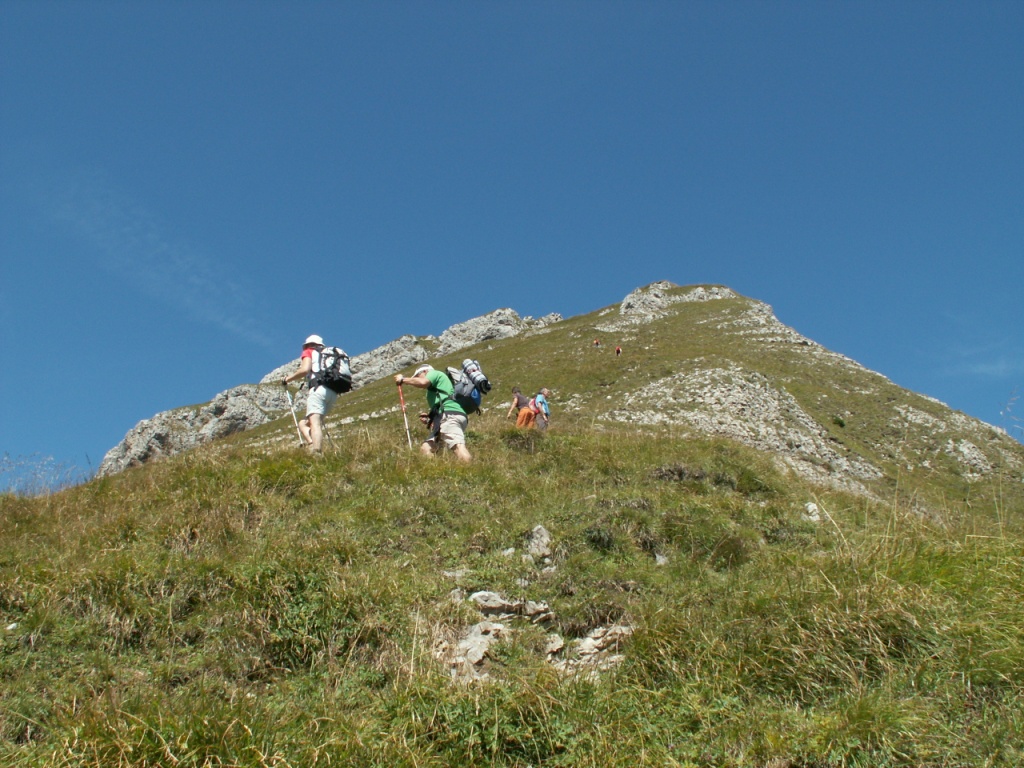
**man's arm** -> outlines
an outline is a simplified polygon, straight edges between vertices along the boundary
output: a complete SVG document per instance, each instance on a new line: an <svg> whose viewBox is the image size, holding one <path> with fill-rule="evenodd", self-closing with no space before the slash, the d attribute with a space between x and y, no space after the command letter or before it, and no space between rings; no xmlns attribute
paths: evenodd
<svg viewBox="0 0 1024 768"><path fill-rule="evenodd" d="M430 388L430 382L425 373L412 377L406 377L401 374L396 374L395 379L396 384L400 385L408 384L417 388L426 389Z"/></svg>

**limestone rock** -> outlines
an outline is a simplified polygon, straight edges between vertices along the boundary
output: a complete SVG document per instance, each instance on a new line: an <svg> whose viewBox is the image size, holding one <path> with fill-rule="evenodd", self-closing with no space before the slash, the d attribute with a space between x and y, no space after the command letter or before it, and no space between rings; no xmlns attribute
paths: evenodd
<svg viewBox="0 0 1024 768"><path fill-rule="evenodd" d="M863 481L880 477L882 471L862 459L842 453L829 438L827 431L810 416L788 392L775 386L762 374L732 365L727 368L703 368L667 376L623 397L621 406L604 417L616 421L645 424L689 424L703 433L727 437L775 454L801 475L817 481L866 494Z"/></svg>
<svg viewBox="0 0 1024 768"><path fill-rule="evenodd" d="M715 286L708 287L698 286L682 294L677 292L678 286L668 281L660 281L637 289L626 296L620 304L619 319L597 326L597 330L603 333L614 333L642 324L649 323L665 314L673 304L682 302L707 301L720 299L735 298L736 294L728 288Z"/></svg>
<svg viewBox="0 0 1024 768"><path fill-rule="evenodd" d="M497 593L489 591L480 591L470 595L469 599L474 602L482 614L503 619L510 619L518 616L527 618L534 623L538 623L551 620L554 616L546 602L523 600L511 601L507 600Z"/></svg>
<svg viewBox="0 0 1024 768"><path fill-rule="evenodd" d="M557 648L557 650L548 650L548 659L556 669L565 674L582 674L589 678L596 678L600 672L608 670L622 662L623 655L619 652L626 641L632 636L633 630L630 625L615 625L608 627L596 627L585 637L573 642L567 651L549 638L548 649Z"/></svg>
<svg viewBox="0 0 1024 768"><path fill-rule="evenodd" d="M527 325L513 309L503 308L494 311L486 315L454 325L441 334L438 354L445 355L483 341L506 338L517 335L526 329Z"/></svg>
<svg viewBox="0 0 1024 768"><path fill-rule="evenodd" d="M245 385L220 393L208 405L198 408L183 408L165 412L141 421L129 431L123 440L106 454L97 472L100 477L111 475L159 457L173 455L218 438L261 425L277 418L289 406L283 387Z"/></svg>
<svg viewBox="0 0 1024 768"><path fill-rule="evenodd" d="M541 525L537 525L529 534L527 542L527 551L532 557L540 559L550 557L552 553L551 546L552 538L549 532Z"/></svg>
<svg viewBox="0 0 1024 768"><path fill-rule="evenodd" d="M490 648L496 643L508 638L511 632L504 624L484 620L470 628L456 644L444 644L438 649L437 657L448 664L450 673L454 680L467 683L488 677Z"/></svg>

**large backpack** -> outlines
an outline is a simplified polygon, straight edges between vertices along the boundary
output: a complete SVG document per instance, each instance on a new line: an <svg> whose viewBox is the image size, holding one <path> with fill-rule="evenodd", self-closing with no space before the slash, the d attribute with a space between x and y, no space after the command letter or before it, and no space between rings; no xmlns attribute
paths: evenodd
<svg viewBox="0 0 1024 768"><path fill-rule="evenodd" d="M454 399L467 414L479 412L482 401L482 396L490 391L491 385L487 378L482 371L478 362L470 359L465 359L461 370L453 367L448 367L445 372L452 383L454 392Z"/></svg>
<svg viewBox="0 0 1024 768"><path fill-rule="evenodd" d="M352 388L352 376L349 356L341 349L337 347L325 347L320 350L319 371L315 373L314 386L322 385L338 393L349 392Z"/></svg>

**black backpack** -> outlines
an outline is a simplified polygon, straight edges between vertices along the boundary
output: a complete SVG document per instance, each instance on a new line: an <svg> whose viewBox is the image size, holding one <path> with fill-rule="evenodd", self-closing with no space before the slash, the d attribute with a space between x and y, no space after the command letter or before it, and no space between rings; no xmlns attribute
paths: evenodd
<svg viewBox="0 0 1024 768"><path fill-rule="evenodd" d="M448 367L445 372L452 383L454 392L454 399L467 414L479 412L482 401L482 396L490 391L491 384L483 373L478 362L470 359L465 359L461 370L453 367Z"/></svg>
<svg viewBox="0 0 1024 768"><path fill-rule="evenodd" d="M314 386L322 385L338 393L349 392L352 388L352 376L349 356L341 349L337 347L325 347L320 350L319 370L314 376Z"/></svg>

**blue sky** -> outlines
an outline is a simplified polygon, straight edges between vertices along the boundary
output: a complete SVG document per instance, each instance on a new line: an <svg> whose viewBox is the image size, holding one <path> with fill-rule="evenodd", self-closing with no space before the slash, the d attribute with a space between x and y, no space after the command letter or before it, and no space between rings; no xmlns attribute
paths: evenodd
<svg viewBox="0 0 1024 768"><path fill-rule="evenodd" d="M579 314L619 301L634 288L662 278L681 284L718 283L771 304L782 322L906 386L991 423L1014 426L1001 412L1024 382L1024 3L1016 2L208 2L0 1L0 435L0 454L51 456L66 464L94 467L137 421L165 409L200 402L296 357L305 335L318 333L356 355L406 333L439 333L453 323L508 305L524 315Z"/></svg>

